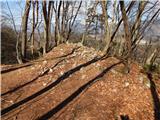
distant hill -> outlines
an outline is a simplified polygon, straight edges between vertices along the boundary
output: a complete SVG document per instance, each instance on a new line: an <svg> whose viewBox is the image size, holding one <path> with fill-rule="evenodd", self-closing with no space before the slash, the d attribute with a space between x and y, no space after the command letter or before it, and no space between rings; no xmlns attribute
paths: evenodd
<svg viewBox="0 0 160 120"><path fill-rule="evenodd" d="M160 39L160 23L156 22L158 23L154 23L151 28L147 31L145 33L145 38L147 39L151 37L151 38L155 38L156 40L156 38Z"/></svg>
<svg viewBox="0 0 160 120"><path fill-rule="evenodd" d="M145 39L149 39L152 38L153 39L160 38L160 23L159 22L155 22L157 23L152 24L152 27L150 29L146 30L144 34L145 34ZM75 24L76 26L74 29L75 32L78 33L83 33L85 30L85 25L81 23L82 22L77 20ZM121 27L120 29L122 29Z"/></svg>

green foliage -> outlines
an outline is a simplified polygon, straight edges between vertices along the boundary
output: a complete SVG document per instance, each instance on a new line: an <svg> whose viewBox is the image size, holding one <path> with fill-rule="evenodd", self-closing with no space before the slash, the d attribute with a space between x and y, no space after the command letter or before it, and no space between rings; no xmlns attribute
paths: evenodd
<svg viewBox="0 0 160 120"><path fill-rule="evenodd" d="M160 65L158 64L159 65L153 64L149 64L151 65L145 64L143 67L143 68L145 71L146 72L151 72L160 73Z"/></svg>
<svg viewBox="0 0 160 120"><path fill-rule="evenodd" d="M144 65L143 68L145 73L152 73L152 78L155 80L159 80L160 78L160 65L159 64L155 64L153 65Z"/></svg>

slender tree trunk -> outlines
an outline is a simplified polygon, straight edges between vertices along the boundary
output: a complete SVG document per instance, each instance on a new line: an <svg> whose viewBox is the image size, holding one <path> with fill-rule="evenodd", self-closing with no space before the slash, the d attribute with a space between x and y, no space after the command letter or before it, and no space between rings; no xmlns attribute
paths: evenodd
<svg viewBox="0 0 160 120"><path fill-rule="evenodd" d="M145 7L147 5L147 1L140 1L139 5L139 9L137 13L136 19L132 27L131 31L132 35L131 38L133 42L132 43L132 44L137 42L134 41L139 40L137 38L139 34L139 30L141 22L141 17Z"/></svg>
<svg viewBox="0 0 160 120"><path fill-rule="evenodd" d="M158 52L158 48L155 48L154 50L148 58L147 57L146 64L148 65L152 65L155 60L156 57Z"/></svg>
<svg viewBox="0 0 160 120"><path fill-rule="evenodd" d="M85 21L85 31L82 36L81 43L83 46L86 36L88 34L88 30L91 25L91 24L95 16L94 15L91 16L91 20L89 20L87 25L87 21ZM94 11L94 13L98 4L98 2L95 2L95 4L93 5L92 10L90 10L92 12ZM85 5L86 7L85 9L87 9L87 1ZM87 11L85 10L85 14L87 14ZM88 11L89 12L89 11ZM98 16L97 16L98 17ZM98 18L97 19L98 19Z"/></svg>
<svg viewBox="0 0 160 120"><path fill-rule="evenodd" d="M105 38L104 38L106 43L104 44L106 44L104 50L103 50L105 53L106 54L108 50L109 46L111 40L109 27L108 20L108 14L107 1L102 1L101 4L102 2L101 6L102 4L102 12L104 13L102 13L104 17L105 27Z"/></svg>
<svg viewBox="0 0 160 120"><path fill-rule="evenodd" d="M32 26L32 32L31 45L31 53L33 57L34 51L34 39L35 25L35 3L36 2L32 1L32 9L33 7L32 14L33 21Z"/></svg>
<svg viewBox="0 0 160 120"><path fill-rule="evenodd" d="M65 14L66 16L65 11L66 8L65 7L65 2L63 0L62 4L62 8L63 8L62 14L61 27L61 38L64 43L64 36L65 22Z"/></svg>
<svg viewBox="0 0 160 120"><path fill-rule="evenodd" d="M56 1L56 5L55 16L55 42L56 46L60 44L61 43L60 38L60 24L59 26L60 23L60 19L59 21L60 17L60 13L62 2L62 1L59 2L59 6L58 3L58 1Z"/></svg>
<svg viewBox="0 0 160 120"><path fill-rule="evenodd" d="M69 29L66 41L68 41L71 33L72 32L72 28L73 26L77 16L82 4L82 2L81 0L77 10L72 22L70 27L69 28Z"/></svg>
<svg viewBox="0 0 160 120"><path fill-rule="evenodd" d="M49 16L48 20L49 18L49 25L48 27L49 31L48 29L49 33L49 44L50 44L52 40L51 29L51 23L53 15L53 5L54 4L50 3L51 6L49 12L50 10L49 14L48 18ZM53 46L49 45L49 49Z"/></svg>
<svg viewBox="0 0 160 120"><path fill-rule="evenodd" d="M19 45L20 41L19 42L20 38L19 36L21 35L19 35L17 36L16 47L16 55L17 53L16 57L19 64L22 64L23 63L22 58L22 56L19 49Z"/></svg>
<svg viewBox="0 0 160 120"><path fill-rule="evenodd" d="M123 20L121 19L120 19L116 27L116 28L111 36L111 42L112 42L121 24ZM129 6L126 11L126 13L130 12L132 7L133 7L136 1L131 1L130 5Z"/></svg>
<svg viewBox="0 0 160 120"><path fill-rule="evenodd" d="M22 20L22 40L21 44L22 56L24 58L26 58L26 54L27 44L27 27L29 14L31 3L31 1L26 1L25 9L24 14Z"/></svg>
<svg viewBox="0 0 160 120"><path fill-rule="evenodd" d="M10 13L13 26L14 29L16 33L16 57L19 64L20 64L24 63L22 62L22 58L19 46L20 40L20 33L17 31L16 26L14 19L14 17L11 10L7 1L6 1L9 12Z"/></svg>
<svg viewBox="0 0 160 120"><path fill-rule="evenodd" d="M50 20L51 5L51 1L49 1L48 10L47 9L47 5L46 1L44 1L42 2L43 10L44 24L44 37L43 50L43 54L46 54L48 52L49 44L49 40L50 42L49 38L51 37L49 37L50 33L49 34L50 30L50 23L51 25Z"/></svg>
<svg viewBox="0 0 160 120"><path fill-rule="evenodd" d="M124 1L120 1L120 4L122 16L124 27L125 34L125 38L127 46L127 49L124 60L125 68L125 73L129 73L130 69L130 59L131 55L130 57L131 53L131 37L129 27L127 14L126 16L126 13Z"/></svg>

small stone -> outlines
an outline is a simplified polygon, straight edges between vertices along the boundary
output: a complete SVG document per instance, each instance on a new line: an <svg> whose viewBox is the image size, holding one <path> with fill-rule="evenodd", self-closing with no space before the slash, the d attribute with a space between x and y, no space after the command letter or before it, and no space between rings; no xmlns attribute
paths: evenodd
<svg viewBox="0 0 160 120"><path fill-rule="evenodd" d="M49 80L52 80L52 76L51 77L50 75Z"/></svg>
<svg viewBox="0 0 160 120"><path fill-rule="evenodd" d="M47 63L46 59L44 62L43 60L43 64L46 65Z"/></svg>
<svg viewBox="0 0 160 120"><path fill-rule="evenodd" d="M65 73L62 71L61 70L60 75L63 75Z"/></svg>
<svg viewBox="0 0 160 120"><path fill-rule="evenodd" d="M54 70L50 68L49 71L49 73L52 73L53 71Z"/></svg>
<svg viewBox="0 0 160 120"><path fill-rule="evenodd" d="M113 69L111 69L111 72L115 74L118 73Z"/></svg>
<svg viewBox="0 0 160 120"><path fill-rule="evenodd" d="M139 79L141 84L142 82L143 84L143 77L141 75Z"/></svg>
<svg viewBox="0 0 160 120"><path fill-rule="evenodd" d="M101 66L98 62L97 64L97 67Z"/></svg>
<svg viewBox="0 0 160 120"><path fill-rule="evenodd" d="M146 87L150 88L151 86L150 82L149 81L145 83Z"/></svg>
<svg viewBox="0 0 160 120"><path fill-rule="evenodd" d="M84 70L83 66L80 70L82 72Z"/></svg>
<svg viewBox="0 0 160 120"><path fill-rule="evenodd" d="M30 68L33 70L36 68L32 67Z"/></svg>
<svg viewBox="0 0 160 120"><path fill-rule="evenodd" d="M128 87L129 86L129 82L125 82L125 87Z"/></svg>
<svg viewBox="0 0 160 120"><path fill-rule="evenodd" d="M81 79L82 78L83 80L86 76L87 75L82 75Z"/></svg>
<svg viewBox="0 0 160 120"><path fill-rule="evenodd" d="M46 86L48 84L44 83L43 82L43 86Z"/></svg>
<svg viewBox="0 0 160 120"><path fill-rule="evenodd" d="M72 66L73 68L76 67L77 63L74 63Z"/></svg>
<svg viewBox="0 0 160 120"><path fill-rule="evenodd" d="M11 99L9 102L13 104L14 103Z"/></svg>
<svg viewBox="0 0 160 120"><path fill-rule="evenodd" d="M115 89L113 89L113 92L117 92L117 90Z"/></svg>
<svg viewBox="0 0 160 120"><path fill-rule="evenodd" d="M57 79L52 79L52 82L55 82L56 80Z"/></svg>
<svg viewBox="0 0 160 120"><path fill-rule="evenodd" d="M94 66L96 66L96 63L93 63Z"/></svg>

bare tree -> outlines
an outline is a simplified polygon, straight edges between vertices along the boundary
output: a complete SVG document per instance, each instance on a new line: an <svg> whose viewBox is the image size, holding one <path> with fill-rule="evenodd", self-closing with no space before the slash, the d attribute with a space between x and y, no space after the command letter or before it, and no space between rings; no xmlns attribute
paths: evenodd
<svg viewBox="0 0 160 120"><path fill-rule="evenodd" d="M56 3L56 8L54 8L55 14L55 40L56 46L60 44L61 43L60 38L60 24L59 26L60 22L60 17L61 9L62 1L59 2L59 5L57 0Z"/></svg>
<svg viewBox="0 0 160 120"><path fill-rule="evenodd" d="M33 21L32 26L32 30L33 34L32 32L31 45L31 52L33 56L34 50L34 39L35 25L35 3L36 2L32 1L32 17Z"/></svg>
<svg viewBox="0 0 160 120"><path fill-rule="evenodd" d="M160 49L158 45L156 48L155 46L155 49L153 51L148 57L145 62L145 64L149 65L153 65L154 62L158 56L158 55L160 51Z"/></svg>
<svg viewBox="0 0 160 120"><path fill-rule="evenodd" d="M47 3L48 2L44 1L42 3L43 10L44 24L44 37L43 50L43 54L44 54L48 51L49 45L49 43L50 39L49 41L50 36L49 38L50 32L50 27L51 29L50 24L51 26L50 22L51 18L50 20L51 13L50 15L51 9L51 3L52 5L51 1L49 1L48 8L47 10Z"/></svg>
<svg viewBox="0 0 160 120"><path fill-rule="evenodd" d="M16 43L16 51L17 57L16 57L19 64L22 64L22 60L20 51L19 46L20 39L19 41L20 37L20 33L17 31L15 21L13 15L9 6L8 2L6 1L8 9L10 13L11 19L15 33L16 33L17 42Z"/></svg>
<svg viewBox="0 0 160 120"><path fill-rule="evenodd" d="M24 15L23 13L22 22L22 40L21 44L22 56L24 58L26 58L26 54L27 44L27 32L28 20L29 14L31 3L31 1L26 1Z"/></svg>
<svg viewBox="0 0 160 120"><path fill-rule="evenodd" d="M94 5L87 9L86 7L87 11L84 13L87 15L87 19L85 21L85 30L82 37L81 43L84 44L85 39L87 34L88 34L89 30L89 27L90 29L92 22L93 24L96 16L98 20L103 21L102 15L100 16L96 15L96 8L98 4L98 2L94 2L93 4ZM102 23L101 25L103 26ZM103 29L102 27L101 30ZM87 5L86 6L87 8Z"/></svg>
<svg viewBox="0 0 160 120"><path fill-rule="evenodd" d="M129 58L130 60L131 50L131 34L129 28L128 18L126 14L125 6L124 1L120 1L120 4L122 16L124 27L125 34L125 38L127 46L127 50L125 55L125 59L124 64L125 62L126 71L128 74L130 67L129 69L130 62Z"/></svg>
<svg viewBox="0 0 160 120"><path fill-rule="evenodd" d="M82 4L82 1L80 1L78 8L73 18L73 20L70 20L71 25L70 23L69 28L69 29L66 41L68 40L72 31L73 26L75 22L77 16ZM72 21L72 22L71 23L71 21Z"/></svg>

